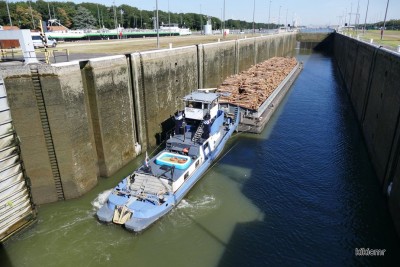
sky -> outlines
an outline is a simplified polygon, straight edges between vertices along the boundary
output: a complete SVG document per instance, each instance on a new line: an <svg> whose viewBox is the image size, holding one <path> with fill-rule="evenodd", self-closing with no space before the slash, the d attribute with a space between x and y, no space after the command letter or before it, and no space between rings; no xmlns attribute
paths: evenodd
<svg viewBox="0 0 400 267"><path fill-rule="evenodd" d="M292 20L296 20L302 25L333 25L342 24L351 18L351 24L353 24L357 13L359 13L359 20L362 25L365 20L367 2L369 1L367 22L383 21L385 14L387 0L229 0L225 0L225 19L237 19L249 21L253 21L253 10L256 22L263 22L288 23L292 24ZM184 12L201 13L219 18L223 18L223 12L224 0L158 0L158 6L160 10L177 13ZM136 7L140 9L151 10L155 9L156 4L156 0L115 0L115 5L127 4ZM400 19L400 0L390 0L387 16L387 20L394 19ZM112 0L84 0L86 1L72 0L77 3L82 2L87 2L100 3L109 6L113 4ZM356 11L359 2L359 12Z"/></svg>
<svg viewBox="0 0 400 267"><path fill-rule="evenodd" d="M367 5L369 1L367 22L384 21L387 0L230 0L225 0L225 19L237 19L249 21L253 21L253 10L255 22L289 24L293 24L293 20L297 21L299 25L314 26L336 25L343 24L351 19L351 24L355 23L356 14L359 13L359 21L362 25L365 20ZM166 12L169 10L175 13L200 13L223 19L224 0L158 0L158 8ZM108 6L112 6L114 1L117 6L125 4L146 10L154 10L156 6L156 0L75 0L68 0L77 3L86 2L99 3ZM387 16L387 20L394 19L400 19L400 0L389 0L389 6ZM357 12L358 2L359 7Z"/></svg>

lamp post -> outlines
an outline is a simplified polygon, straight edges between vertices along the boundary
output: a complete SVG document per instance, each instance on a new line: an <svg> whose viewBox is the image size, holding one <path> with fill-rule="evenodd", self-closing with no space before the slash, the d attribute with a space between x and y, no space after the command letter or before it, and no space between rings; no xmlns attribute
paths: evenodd
<svg viewBox="0 0 400 267"><path fill-rule="evenodd" d="M29 1L30 12L32 21L33 29L36 29L36 26L34 21L32 9L31 5L31 1Z"/></svg>
<svg viewBox="0 0 400 267"><path fill-rule="evenodd" d="M169 1L169 0L168 1L168 24L170 35L171 37L171 29L170 16Z"/></svg>
<svg viewBox="0 0 400 267"><path fill-rule="evenodd" d="M158 0L156 0L156 24L157 40L157 48L159 48L159 24L158 9Z"/></svg>
<svg viewBox="0 0 400 267"><path fill-rule="evenodd" d="M13 26L12 23L12 22L9 9L8 0L6 0L6 4L9 20L11 28Z"/></svg>
<svg viewBox="0 0 400 267"><path fill-rule="evenodd" d="M270 22L270 18L271 4L272 0L270 0L269 3L269 7L268 22L268 29L269 31Z"/></svg>
<svg viewBox="0 0 400 267"><path fill-rule="evenodd" d="M278 20L278 27L279 29L280 21L280 16L281 8L282 6L279 7Z"/></svg>
<svg viewBox="0 0 400 267"><path fill-rule="evenodd" d="M369 0L368 0L367 5L366 13L365 18L364 26L363 30L363 34L364 34L366 27L367 16L368 14Z"/></svg>
<svg viewBox="0 0 400 267"><path fill-rule="evenodd" d="M222 32L224 38L225 36L225 0L224 0L223 5L223 27Z"/></svg>
<svg viewBox="0 0 400 267"><path fill-rule="evenodd" d="M381 30L381 41L383 37L383 33L385 28L386 22L387 11L388 11L389 0L387 0L387 4L385 14L383 28Z"/></svg>
<svg viewBox="0 0 400 267"><path fill-rule="evenodd" d="M253 2L253 36L255 33L255 0Z"/></svg>

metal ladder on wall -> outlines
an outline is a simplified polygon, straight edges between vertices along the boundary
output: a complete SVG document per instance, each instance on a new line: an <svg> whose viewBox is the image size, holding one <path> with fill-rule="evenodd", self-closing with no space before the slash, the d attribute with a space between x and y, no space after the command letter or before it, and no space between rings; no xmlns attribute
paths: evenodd
<svg viewBox="0 0 400 267"><path fill-rule="evenodd" d="M41 124L43 130L46 146L48 153L49 158L58 200L65 200L64 192L59 169L52 136L50 127L46 108L40 80L37 65L35 64L31 64L30 67L34 91L35 96L39 112Z"/></svg>

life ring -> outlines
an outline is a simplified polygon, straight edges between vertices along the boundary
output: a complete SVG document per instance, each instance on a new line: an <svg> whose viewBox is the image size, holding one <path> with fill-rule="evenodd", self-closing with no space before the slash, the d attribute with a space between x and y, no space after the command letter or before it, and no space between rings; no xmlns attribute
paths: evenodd
<svg viewBox="0 0 400 267"><path fill-rule="evenodd" d="M184 147L182 151L185 153L188 153L189 152L189 148L185 147L185 149Z"/></svg>

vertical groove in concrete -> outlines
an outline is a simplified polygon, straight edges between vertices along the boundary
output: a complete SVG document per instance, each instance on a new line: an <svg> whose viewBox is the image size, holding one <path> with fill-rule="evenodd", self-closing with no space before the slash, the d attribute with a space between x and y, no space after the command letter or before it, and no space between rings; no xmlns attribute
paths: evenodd
<svg viewBox="0 0 400 267"><path fill-rule="evenodd" d="M140 65L140 69L142 77L142 86L143 102L145 103L147 102L146 95L146 91L144 77L145 77L144 73L143 60L143 56L139 51ZM143 116L145 125L145 129L146 143L148 143L149 139L148 127L147 112L147 105L144 105L144 112Z"/></svg>
<svg viewBox="0 0 400 267"><path fill-rule="evenodd" d="M196 44L197 52L197 62L198 78L197 85L198 83L198 88L203 88L203 73L204 69L203 58L203 46L202 44L198 44L197 46Z"/></svg>
<svg viewBox="0 0 400 267"><path fill-rule="evenodd" d="M391 181L392 181L396 171L398 162L400 158L400 138L399 134L400 116L400 108L397 113L397 117L396 121L395 132L393 136L393 138L391 142L391 146L389 156L385 167L385 171L384 176L382 182L382 189L385 193L387 187ZM394 150L394 155L393 153Z"/></svg>
<svg viewBox="0 0 400 267"><path fill-rule="evenodd" d="M376 58L378 53L378 51L381 47L374 49L374 55L373 53L372 61L370 66L370 70L368 76L367 88L365 96L364 103L361 116L361 122L360 120L361 125L363 125L365 120L366 112L369 100L370 95L371 87L372 82L374 73Z"/></svg>
<svg viewBox="0 0 400 267"><path fill-rule="evenodd" d="M44 135L46 146L49 158L55 186L57 194L58 200L64 200L65 198L64 193L57 157L55 150L53 139L50 127L44 98L42 90L41 82L39 76L38 69L38 65L32 64L30 67L34 91L35 96L40 117L42 128Z"/></svg>
<svg viewBox="0 0 400 267"><path fill-rule="evenodd" d="M83 74L82 77L83 83L86 87L87 96L89 104L89 112L88 116L90 116L92 125L93 132L97 158L99 171L101 173L105 173L106 171L105 167L104 162L105 155L104 154L100 128L99 121L98 106L96 94L95 92L94 77L92 69L89 65L89 61L80 61L80 67Z"/></svg>
<svg viewBox="0 0 400 267"><path fill-rule="evenodd" d="M133 81L132 88L134 97L135 119L136 130L138 141L138 143L142 145L142 149L146 147L147 141L144 137L143 133L147 131L143 124L145 123L144 116L142 110L143 106L141 102L141 96L140 92L141 86L139 82L140 76L142 72L141 64L137 62L137 57L139 57L141 53L136 53L131 55L132 80Z"/></svg>
<svg viewBox="0 0 400 267"><path fill-rule="evenodd" d="M130 116L131 114L132 126L132 131L134 135L133 138L134 143L139 143L139 137L138 126L139 122L137 114L137 102L135 94L135 86L137 83L137 77L138 76L134 75L134 70L135 66L133 66L132 58L132 54L127 54L129 55L126 55L129 74L129 82L131 86L131 89L130 94L132 106Z"/></svg>
<svg viewBox="0 0 400 267"><path fill-rule="evenodd" d="M239 59L240 53L240 41L239 39L235 41L235 68L234 73L237 74L240 72L239 67L240 69L239 65L240 57Z"/></svg>
<svg viewBox="0 0 400 267"><path fill-rule="evenodd" d="M359 45L357 42L356 47L356 54L355 59L353 63L354 65L353 64L352 76L351 76L352 78L350 83L350 87L348 88L348 92L351 97L353 86L353 84L355 77L354 78L356 68L357 66L359 51Z"/></svg>
<svg viewBox="0 0 400 267"><path fill-rule="evenodd" d="M254 45L253 43L254 47L254 50L253 63L255 66L258 62L257 61L258 48L256 40L257 42L257 38L254 38Z"/></svg>

